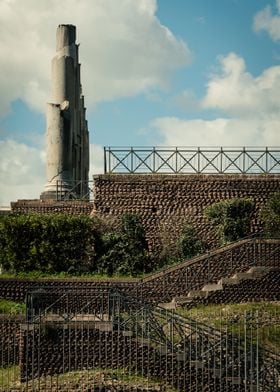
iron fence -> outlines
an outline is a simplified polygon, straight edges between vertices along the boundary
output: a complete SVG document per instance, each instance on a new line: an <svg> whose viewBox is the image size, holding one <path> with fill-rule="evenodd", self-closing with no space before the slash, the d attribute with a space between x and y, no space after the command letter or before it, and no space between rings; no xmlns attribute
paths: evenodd
<svg viewBox="0 0 280 392"><path fill-rule="evenodd" d="M229 174L233 173L248 174L280 174L280 147L255 147L251 148L231 147L202 147L204 148L195 147L104 147L104 172L109 174L112 173L138 173L193 174Z"/></svg>
<svg viewBox="0 0 280 392"><path fill-rule="evenodd" d="M70 183L70 187L71 188L66 191L65 189L65 185L63 181L58 180L56 183L56 200L58 201L71 200L76 200L93 201L93 181L73 181Z"/></svg>
<svg viewBox="0 0 280 392"><path fill-rule="evenodd" d="M230 309L224 307L207 309L204 313L196 309L190 312L182 308L176 311L167 310L157 305L148 304L115 290L106 290L102 289L98 296L98 289L94 294L103 299L103 308L99 300L94 312L90 304L86 310L82 305L73 318L71 309L64 308L66 315L63 319L54 305L36 313L37 317L26 320L22 314L14 315L0 315L0 390L4 392L29 391L148 391L184 391L197 392L202 390L212 392L258 391L279 392L280 386L280 309L279 304L257 305ZM86 293L81 290L75 292L77 301L88 301ZM32 308L29 302L28 315L32 314ZM61 304L65 301L61 294Z"/></svg>

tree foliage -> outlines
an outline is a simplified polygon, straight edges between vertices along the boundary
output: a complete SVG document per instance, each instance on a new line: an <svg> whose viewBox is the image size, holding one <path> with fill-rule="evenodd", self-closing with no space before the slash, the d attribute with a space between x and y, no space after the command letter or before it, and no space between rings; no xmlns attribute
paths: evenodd
<svg viewBox="0 0 280 392"><path fill-rule="evenodd" d="M196 256L200 254L205 250L205 246L201 240L197 237L197 234L192 224L188 221L187 221L183 227L182 232L180 238L178 242L179 253L182 258L190 258Z"/></svg>
<svg viewBox="0 0 280 392"><path fill-rule="evenodd" d="M23 272L37 270L50 273L72 270L77 272L81 272L88 269L91 264L93 255L92 230L92 222L90 218L83 216L77 216L61 214L48 215L46 214L22 214L3 218L0 225L1 235L0 247L1 245L0 263L3 269L12 272Z"/></svg>
<svg viewBox="0 0 280 392"><path fill-rule="evenodd" d="M121 219L120 229L117 231L113 231L105 232L102 236L102 248L95 267L97 272L100 273L110 275L117 274L134 276L144 272L148 272L152 269L150 256L148 254L148 248L145 236L145 230L138 216L134 214L124 214Z"/></svg>
<svg viewBox="0 0 280 392"><path fill-rule="evenodd" d="M136 275L143 272L147 272L152 269L151 260L148 254L145 232L138 216L130 214L122 215L120 229L110 222L105 222L101 219L62 214L24 214L20 215L13 215L2 218L0 222L0 266L5 271L13 273L22 273L36 271L52 274L56 273L67 272L72 275L101 273L111 275L115 274L128 275Z"/></svg>
<svg viewBox="0 0 280 392"><path fill-rule="evenodd" d="M261 219L264 225L264 230L270 234L278 236L280 235L280 192L277 192L272 195L269 199L264 207L261 211Z"/></svg>
<svg viewBox="0 0 280 392"><path fill-rule="evenodd" d="M210 206L205 209L205 214L211 223L216 226L219 237L222 244L233 241L237 240L249 234L251 217L255 207L255 204L253 200L246 198L234 198L227 200L221 201Z"/></svg>

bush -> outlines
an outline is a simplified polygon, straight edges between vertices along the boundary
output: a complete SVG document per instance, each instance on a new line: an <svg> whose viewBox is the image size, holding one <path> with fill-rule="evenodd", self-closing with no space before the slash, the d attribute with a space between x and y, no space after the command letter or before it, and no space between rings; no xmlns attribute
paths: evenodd
<svg viewBox="0 0 280 392"><path fill-rule="evenodd" d="M151 260L148 254L148 249L143 226L138 216L134 214L124 214L121 219L121 225L119 231L113 231L105 232L102 236L102 247L100 250L100 255L95 266L96 272L109 275L117 274L124 275L130 275L134 276L140 273L152 271Z"/></svg>
<svg viewBox="0 0 280 392"><path fill-rule="evenodd" d="M92 259L94 254L93 250L92 231L92 221L89 217L60 214L48 215L44 214L30 214L26 215L8 216L1 220L0 228L1 234L1 247L0 264L4 270L16 273L37 270L51 273L72 270L77 273L88 271L92 263Z"/></svg>
<svg viewBox="0 0 280 392"><path fill-rule="evenodd" d="M267 202L263 209L262 208L260 216L262 221L263 222L265 231L272 235L279 236L280 234L280 192L276 193L274 193Z"/></svg>
<svg viewBox="0 0 280 392"><path fill-rule="evenodd" d="M205 248L205 246L202 241L198 239L197 235L193 226L190 222L187 221L183 227L181 236L178 243L179 253L182 258L191 258L200 254L204 252Z"/></svg>
<svg viewBox="0 0 280 392"><path fill-rule="evenodd" d="M216 226L219 237L222 244L233 241L237 240L249 234L251 217L254 210L255 205L253 200L245 198L241 198L239 199L235 198L233 199L227 200L216 203L206 208L205 214L211 223Z"/></svg>

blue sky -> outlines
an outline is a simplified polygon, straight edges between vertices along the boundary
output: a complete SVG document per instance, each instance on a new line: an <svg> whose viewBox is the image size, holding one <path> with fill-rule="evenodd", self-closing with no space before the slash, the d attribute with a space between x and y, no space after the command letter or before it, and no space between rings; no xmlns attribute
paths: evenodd
<svg viewBox="0 0 280 392"><path fill-rule="evenodd" d="M44 163L45 104L50 96L50 62L55 53L55 27L61 23L71 23L77 26L83 86L87 108L91 147L91 172L100 173L103 167L102 146L148 146L152 145L195 146L279 146L280 94L280 1L270 0L64 0L64 6L54 0L0 0L0 176L1 184L0 205L7 205L10 201L22 198L38 198L45 182Z"/></svg>

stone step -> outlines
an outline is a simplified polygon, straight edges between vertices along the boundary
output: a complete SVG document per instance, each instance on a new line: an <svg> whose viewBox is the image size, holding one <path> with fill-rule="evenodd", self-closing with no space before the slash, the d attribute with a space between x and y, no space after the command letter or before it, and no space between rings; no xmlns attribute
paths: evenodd
<svg viewBox="0 0 280 392"><path fill-rule="evenodd" d="M245 272L237 272L239 273L235 273L232 277L234 279L236 279L240 281L242 280L255 279L255 275L251 273Z"/></svg>
<svg viewBox="0 0 280 392"><path fill-rule="evenodd" d="M95 329L97 329L101 331L108 332L113 331L113 322L103 321L99 321L101 322L95 322Z"/></svg>
<svg viewBox="0 0 280 392"><path fill-rule="evenodd" d="M225 278L221 278L218 282L218 284L223 285L235 285L240 283L240 280L236 278L230 277L223 277Z"/></svg>
<svg viewBox="0 0 280 392"><path fill-rule="evenodd" d="M133 335L133 331L128 330L125 330L121 331L122 335L126 337L132 337Z"/></svg>
<svg viewBox="0 0 280 392"><path fill-rule="evenodd" d="M176 359L179 361L185 361L186 359L186 354L184 353L176 353Z"/></svg>
<svg viewBox="0 0 280 392"><path fill-rule="evenodd" d="M227 381L234 385L239 385L243 384L243 378L239 377L227 377L225 378L226 380Z"/></svg>
<svg viewBox="0 0 280 392"><path fill-rule="evenodd" d="M191 362L190 360L190 365L193 366L194 366L199 369L203 369L204 367L204 362L197 360L192 360Z"/></svg>
<svg viewBox="0 0 280 392"><path fill-rule="evenodd" d="M207 291L197 290L193 290L189 292L187 296L189 299L192 298L203 298L207 297L208 293Z"/></svg>
<svg viewBox="0 0 280 392"><path fill-rule="evenodd" d="M174 297L171 302L163 303L159 303L158 306L160 306L160 307L165 309L168 310L176 309L176 302Z"/></svg>
<svg viewBox="0 0 280 392"><path fill-rule="evenodd" d="M263 266L252 266L246 273L253 274L256 276L260 276L264 275L269 272L273 269L273 267Z"/></svg>
<svg viewBox="0 0 280 392"><path fill-rule="evenodd" d="M191 300L188 296L179 296L181 297L177 297L173 298L174 301L176 305L176 308L178 305L182 305L187 303L192 302L192 298Z"/></svg>
<svg viewBox="0 0 280 392"><path fill-rule="evenodd" d="M140 343L142 345L148 345L148 347L151 343L151 340L146 338L137 338L138 343Z"/></svg>
<svg viewBox="0 0 280 392"><path fill-rule="evenodd" d="M203 286L202 291L212 292L213 291L223 290L223 285L219 283L210 283Z"/></svg>
<svg viewBox="0 0 280 392"><path fill-rule="evenodd" d="M230 277L224 277L219 280L217 284L220 285L227 284L227 285L240 283L242 280L251 279L256 279L271 271L272 267L260 266L252 266L248 271L244 272L238 272L233 275Z"/></svg>
<svg viewBox="0 0 280 392"><path fill-rule="evenodd" d="M160 355L166 355L168 352L168 350L166 346L158 346L157 349Z"/></svg>
<svg viewBox="0 0 280 392"><path fill-rule="evenodd" d="M217 378L221 378L223 374L223 370L219 368L211 368L209 369L213 375L213 377Z"/></svg>

